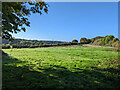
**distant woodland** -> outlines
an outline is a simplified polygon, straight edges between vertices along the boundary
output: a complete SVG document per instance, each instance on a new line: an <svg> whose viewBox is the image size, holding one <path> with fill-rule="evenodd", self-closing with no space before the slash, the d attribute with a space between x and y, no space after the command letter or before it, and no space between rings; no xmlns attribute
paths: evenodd
<svg viewBox="0 0 120 90"><path fill-rule="evenodd" d="M40 40L42 41L37 40L33 40L19 39L14 39L12 43L11 41L4 39L2 39L2 47L3 49L14 48L31 48L44 47L59 46L75 45L87 44L90 44L104 46L118 47L120 42L118 38L116 38L112 35L108 35L104 37L98 36L94 38L89 39L85 38L81 38L79 42L75 39L71 41L73 42L69 42L55 41L44 41Z"/></svg>

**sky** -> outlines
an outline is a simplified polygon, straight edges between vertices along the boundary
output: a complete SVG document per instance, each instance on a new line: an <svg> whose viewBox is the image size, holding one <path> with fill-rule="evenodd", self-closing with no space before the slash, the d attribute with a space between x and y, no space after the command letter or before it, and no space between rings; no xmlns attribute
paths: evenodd
<svg viewBox="0 0 120 90"><path fill-rule="evenodd" d="M26 32L22 32L13 35L14 37L19 38L35 40L48 40L61 41L65 41L70 42L74 39L77 39L79 42L81 37L82 39L83 37L88 38L93 38L97 36L100 36L113 35L118 38L118 3L116 2L49 2L47 3L51 6L49 7L48 8L48 14L44 13L42 15L36 14L31 14L30 18L29 16L29 21L31 22L31 26L30 27L26 27L27 31Z"/></svg>

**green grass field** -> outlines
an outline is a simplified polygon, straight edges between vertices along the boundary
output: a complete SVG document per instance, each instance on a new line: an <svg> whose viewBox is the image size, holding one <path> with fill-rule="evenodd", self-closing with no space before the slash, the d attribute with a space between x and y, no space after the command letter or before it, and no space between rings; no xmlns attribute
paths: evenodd
<svg viewBox="0 0 120 90"><path fill-rule="evenodd" d="M117 66L118 66L116 59L113 59L118 57L118 52L116 51L107 51L104 49L109 49L105 47L53 47L49 48L35 48L27 49L29 48L23 49L4 49L2 50L8 54L8 56L4 55L3 56L3 68L3 77L2 75L3 81L3 89L6 88L22 88L26 89L33 88L119 88L120 80L120 72Z"/></svg>

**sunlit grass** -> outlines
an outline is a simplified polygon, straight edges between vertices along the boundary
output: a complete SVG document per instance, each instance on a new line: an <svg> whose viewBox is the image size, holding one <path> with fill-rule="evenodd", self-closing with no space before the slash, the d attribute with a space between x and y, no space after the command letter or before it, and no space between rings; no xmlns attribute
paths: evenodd
<svg viewBox="0 0 120 90"><path fill-rule="evenodd" d="M17 88L20 87L21 83L24 87L28 88L39 87L54 87L58 88L63 87L69 88L70 87L77 88L88 87L86 88L93 87L105 87L103 88L109 87L116 88L118 84L118 77L120 77L118 73L111 72L107 69L114 70L118 69L117 68L116 62L115 62L111 64L111 59L118 57L118 52L116 51L105 51L106 47L55 47L57 48L51 47L53 48L40 48L28 49L30 48L22 49L6 49L2 50L10 55L8 56L3 55L3 69L6 71L3 71L4 76L3 85L5 87L11 87L15 84ZM24 71L23 69L27 70L30 72L25 72L22 78L22 82L21 80L16 80L15 76L21 74L22 71ZM12 80L17 82L19 83L11 83L10 80ZM31 84L27 86L26 85L28 84L23 84L26 82ZM112 78L112 80L108 79Z"/></svg>

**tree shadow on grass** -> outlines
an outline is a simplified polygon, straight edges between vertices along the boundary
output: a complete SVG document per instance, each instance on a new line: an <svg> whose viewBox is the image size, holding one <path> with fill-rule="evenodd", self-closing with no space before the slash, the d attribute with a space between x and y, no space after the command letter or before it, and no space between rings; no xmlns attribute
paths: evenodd
<svg viewBox="0 0 120 90"><path fill-rule="evenodd" d="M119 88L119 84L120 82L118 77L112 77L104 74L104 73L101 72L106 70L100 69L99 69L96 67L95 66L92 70L86 69L77 69L77 70L73 72L64 67L57 65L51 65L51 67L46 67L48 68L42 67L37 67L37 69L36 71L31 69L29 70L27 65L23 65L22 67L18 67L15 65L11 63L15 63L17 64L21 63L25 63L24 62L18 59L8 56L3 55L3 77L2 75L3 81L3 89L19 89L17 88L24 89L29 89L46 88ZM34 64L33 66L35 66ZM108 69L107 71L109 71Z"/></svg>

